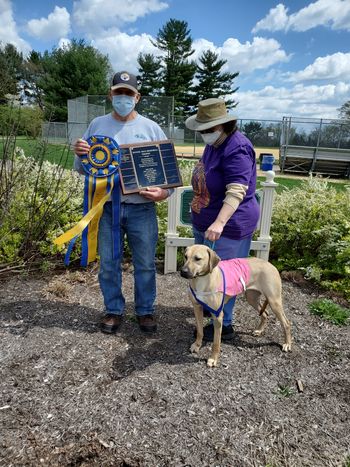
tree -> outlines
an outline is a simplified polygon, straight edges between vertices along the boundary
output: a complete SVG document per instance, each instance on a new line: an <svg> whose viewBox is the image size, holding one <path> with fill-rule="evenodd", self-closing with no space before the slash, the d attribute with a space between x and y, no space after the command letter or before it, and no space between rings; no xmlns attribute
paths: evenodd
<svg viewBox="0 0 350 467"><path fill-rule="evenodd" d="M199 59L201 65L197 66L196 78L198 79L198 84L194 88L198 101L209 98L218 97L223 97L232 94L238 90L238 87L234 88L233 85L233 81L239 74L239 72L233 73L225 72L221 72L222 67L227 63L227 60L219 60L217 53L208 50L203 53ZM231 99L227 99L226 104L227 108L231 108L236 107L237 103Z"/></svg>
<svg viewBox="0 0 350 467"><path fill-rule="evenodd" d="M350 100L346 102L338 109L340 118L342 119L346 119L350 120Z"/></svg>
<svg viewBox="0 0 350 467"><path fill-rule="evenodd" d="M91 95L106 94L109 88L108 77L111 73L111 69L108 57L103 55L93 47L88 45L82 40L73 40L70 44L61 48L55 48L51 53L45 51L42 58L43 75L38 81L38 86L41 87L44 93L44 98L46 118L58 121L65 121L67 118L67 100L86 95Z"/></svg>
<svg viewBox="0 0 350 467"><path fill-rule="evenodd" d="M256 144L256 142L262 135L264 130L262 124L259 122L254 121L250 121L243 126L242 131L253 144Z"/></svg>
<svg viewBox="0 0 350 467"><path fill-rule="evenodd" d="M44 109L43 94L43 90L39 87L38 83L40 79L43 75L43 70L42 57L40 53L33 50L31 52L23 64L23 79L21 84L22 92L22 103L26 103L35 104L39 106L42 111Z"/></svg>
<svg viewBox="0 0 350 467"><path fill-rule="evenodd" d="M195 52L192 48L192 40L187 22L173 19L170 19L158 33L155 42L151 43L165 53L163 60L162 74L164 94L167 96L174 96L175 114L180 115L186 114L192 106L194 98L191 93L192 87L192 83L196 69L195 63L187 59Z"/></svg>
<svg viewBox="0 0 350 467"><path fill-rule="evenodd" d="M162 87L161 68L162 59L151 54L145 54L139 53L138 58L139 67L138 69L139 73L138 78L141 82L140 93L144 96L155 96L160 95Z"/></svg>
<svg viewBox="0 0 350 467"><path fill-rule="evenodd" d="M18 85L22 75L23 55L16 48L13 44L7 43L5 46L0 48L0 100L6 103L8 95L13 95L17 96L19 92L19 87Z"/></svg>

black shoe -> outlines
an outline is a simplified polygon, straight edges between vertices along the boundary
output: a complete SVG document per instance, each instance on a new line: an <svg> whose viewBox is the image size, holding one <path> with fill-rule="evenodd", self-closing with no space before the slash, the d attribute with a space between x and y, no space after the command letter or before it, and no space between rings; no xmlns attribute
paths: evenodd
<svg viewBox="0 0 350 467"><path fill-rule="evenodd" d="M210 318L212 317L212 314L207 309L203 308L203 317Z"/></svg>
<svg viewBox="0 0 350 467"><path fill-rule="evenodd" d="M115 334L118 330L120 327L123 320L123 316L121 315L112 314L108 313L110 314L106 314L101 323L100 328L102 332L110 334Z"/></svg>
<svg viewBox="0 0 350 467"><path fill-rule="evenodd" d="M214 327L213 323L210 323L204 327L203 332L203 341L209 342L213 342L214 332ZM234 337L234 332L232 326L230 325L227 326L223 325L222 328L221 341L225 341L232 340ZM196 338L196 331L195 329L194 335Z"/></svg>
<svg viewBox="0 0 350 467"><path fill-rule="evenodd" d="M151 314L146 314L148 315L137 316L137 320L141 331L147 333L155 333L157 330L157 324L156 324L154 316Z"/></svg>

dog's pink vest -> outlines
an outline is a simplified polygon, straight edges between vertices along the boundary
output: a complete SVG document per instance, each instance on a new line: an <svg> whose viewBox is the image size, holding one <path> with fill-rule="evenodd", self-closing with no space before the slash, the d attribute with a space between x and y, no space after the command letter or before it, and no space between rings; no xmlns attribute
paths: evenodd
<svg viewBox="0 0 350 467"><path fill-rule="evenodd" d="M235 258L236 259L221 260L218 265L222 270L225 276L226 288L226 294L232 296L238 295L243 292L250 279L250 270L247 259ZM223 281L222 281L217 291L223 292Z"/></svg>

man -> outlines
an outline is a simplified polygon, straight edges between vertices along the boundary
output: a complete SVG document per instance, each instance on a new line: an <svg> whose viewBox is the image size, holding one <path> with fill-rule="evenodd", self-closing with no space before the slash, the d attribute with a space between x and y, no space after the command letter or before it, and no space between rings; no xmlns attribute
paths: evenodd
<svg viewBox="0 0 350 467"><path fill-rule="evenodd" d="M157 187L151 187L136 194L121 195L120 216L121 242L126 237L131 251L134 270L134 291L135 311L140 329L147 333L156 333L157 327L154 316L154 303L156 295L156 278L155 255L158 231L155 202L166 199L170 194L168 190ZM135 106L139 101L141 96L138 90L137 78L133 74L123 71L115 74L113 78L109 94L114 110L109 114L94 119L90 124L82 139L77 140L74 146L75 156L75 169L83 173L80 157L88 152L89 146L86 140L93 135L101 135L113 138L119 145L140 143L167 139L165 134L155 122L138 114L135 110ZM106 202L99 225L98 244L98 250L100 257L99 281L104 300L106 314L101 323L102 332L112 334L116 333L122 323L125 305L125 301L122 291L122 252L119 258L113 260L112 253L113 249L112 226L112 202Z"/></svg>

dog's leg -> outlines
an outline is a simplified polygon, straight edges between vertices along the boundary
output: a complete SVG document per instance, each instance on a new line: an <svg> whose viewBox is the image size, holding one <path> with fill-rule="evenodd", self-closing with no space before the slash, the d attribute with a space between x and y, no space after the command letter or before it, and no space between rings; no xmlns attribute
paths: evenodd
<svg viewBox="0 0 350 467"><path fill-rule="evenodd" d="M246 294L246 298L249 304L255 309L259 312L260 317L260 321L259 325L257 329L253 331L253 335L258 336L262 335L266 327L268 319L268 314L266 310L266 307L268 303L266 299L264 303L261 307L260 302L261 293L256 290L247 290Z"/></svg>
<svg viewBox="0 0 350 467"><path fill-rule="evenodd" d="M193 304L196 323L196 341L192 344L190 349L191 353L198 353L202 345L203 335L203 310L202 306L197 303Z"/></svg>
<svg viewBox="0 0 350 467"><path fill-rule="evenodd" d="M286 352L291 350L291 344L292 340L291 335L291 325L284 312L282 304L282 300L280 297L276 299L269 299L269 303L272 310L275 314L277 318L280 322L283 328L284 332L285 341L282 346L282 350Z"/></svg>
<svg viewBox="0 0 350 467"><path fill-rule="evenodd" d="M207 362L207 366L210 367L215 367L217 366L220 354L221 340L222 329L223 321L223 312L221 312L219 316L217 318L212 315L213 316L214 334L211 355Z"/></svg>
<svg viewBox="0 0 350 467"><path fill-rule="evenodd" d="M258 311L259 311L260 318L260 322L258 327L253 333L253 335L258 336L262 335L266 327L268 320L268 313L266 310L266 309L268 305L268 301L269 300L265 299L264 303ZM260 305L259 303L258 307Z"/></svg>

